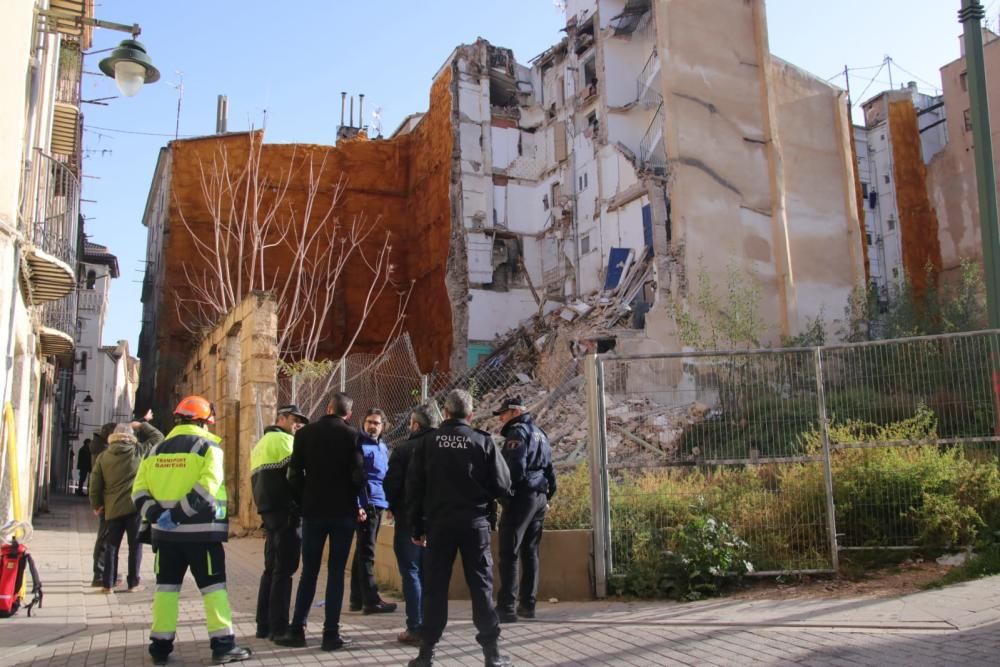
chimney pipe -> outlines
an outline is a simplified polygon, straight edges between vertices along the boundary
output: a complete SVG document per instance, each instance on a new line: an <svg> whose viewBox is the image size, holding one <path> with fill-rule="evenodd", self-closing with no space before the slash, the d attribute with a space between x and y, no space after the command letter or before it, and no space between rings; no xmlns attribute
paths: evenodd
<svg viewBox="0 0 1000 667"><path fill-rule="evenodd" d="M342 99L341 115L340 120L340 125L343 126L345 118L345 113L346 97L347 93L342 91L341 93Z"/></svg>
<svg viewBox="0 0 1000 667"><path fill-rule="evenodd" d="M365 94L359 94L359 107L358 124L359 128L363 128L364 126L363 105Z"/></svg>
<svg viewBox="0 0 1000 667"><path fill-rule="evenodd" d="M216 131L217 134L224 134L227 132L228 114L228 99L226 95L219 94L217 100L217 108Z"/></svg>
<svg viewBox="0 0 1000 667"><path fill-rule="evenodd" d="M353 128L355 123L353 122L354 116L354 96L352 95L350 99L350 117L349 115L350 124L349 126Z"/></svg>

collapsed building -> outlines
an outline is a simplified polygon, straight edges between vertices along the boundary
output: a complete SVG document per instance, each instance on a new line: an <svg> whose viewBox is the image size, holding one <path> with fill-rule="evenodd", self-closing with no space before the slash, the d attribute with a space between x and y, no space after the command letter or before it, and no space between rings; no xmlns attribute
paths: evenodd
<svg viewBox="0 0 1000 667"><path fill-rule="evenodd" d="M393 233L398 279L415 284L405 324L422 371L465 368L490 355L503 337L531 316L590 307L600 293L615 293L615 302L601 305L612 333L589 330L577 344L639 352L677 351L680 347L667 304L685 300L692 277L701 273L723 285L727 268L736 264L760 280L767 343L794 333L821 314L834 320L866 275L845 92L769 54L764 1L569 0L565 38L527 64L518 62L511 51L483 40L456 48L432 80L428 112L409 116L388 139L367 140L358 132L336 146L264 146L261 160L316 153L349 178L342 205L346 215L364 211ZM173 299L189 287L177 260L193 252L190 230L208 219L199 213L197 165L221 143L247 141L236 134L174 141L162 152L143 219L150 232L140 353L143 372L137 408L167 408L193 337L179 324ZM365 286L345 284L343 300L329 322L330 337L321 354L335 358L344 351L340 334L352 312L352 292ZM390 332L376 321L357 350L376 351ZM184 208L189 224L178 224Z"/></svg>

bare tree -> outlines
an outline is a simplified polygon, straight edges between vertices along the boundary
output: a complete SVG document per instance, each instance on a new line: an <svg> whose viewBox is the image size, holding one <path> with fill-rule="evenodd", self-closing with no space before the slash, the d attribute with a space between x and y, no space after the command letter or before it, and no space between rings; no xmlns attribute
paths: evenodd
<svg viewBox="0 0 1000 667"><path fill-rule="evenodd" d="M358 215L345 222L336 213L346 187L346 177L328 175L326 152L318 160L313 152L297 158L294 148L276 176L262 171L263 134L250 133L247 157L234 158L224 144L220 144L210 163L200 162L200 185L207 221L190 221L178 201L179 216L194 245L196 255L181 265L191 293L177 296L177 311L180 321L192 333L200 336L215 326L252 291L269 291L275 296L278 313L277 342L280 365L289 373L308 371L314 377L320 371L328 390L338 373L340 359L316 365L322 343L329 337L329 323L338 289L344 289L345 270L350 265L352 287L366 290L354 328L345 333L344 357L350 352L378 302L393 295L397 300L396 317L386 338L386 345L399 335L413 283L401 290L393 279L391 235L380 227L381 218Z"/></svg>

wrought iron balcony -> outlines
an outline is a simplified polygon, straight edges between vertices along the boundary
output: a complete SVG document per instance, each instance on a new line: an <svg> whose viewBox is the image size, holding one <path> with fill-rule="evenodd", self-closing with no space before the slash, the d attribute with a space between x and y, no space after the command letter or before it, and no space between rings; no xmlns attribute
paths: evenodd
<svg viewBox="0 0 1000 667"><path fill-rule="evenodd" d="M31 304L37 304L62 298L74 289L79 217L80 190L78 178L67 165L36 149L23 208L23 218L27 223L26 234L31 242L25 256L28 265L29 289L25 291Z"/></svg>
<svg viewBox="0 0 1000 667"><path fill-rule="evenodd" d="M663 137L664 115L662 101L655 114L640 143L640 165L643 170L659 175L666 175L666 155Z"/></svg>
<svg viewBox="0 0 1000 667"><path fill-rule="evenodd" d="M76 314L76 302L75 293L71 292L68 296L61 299L50 301L39 306L39 314L40 326L39 335L42 354L59 356L71 354L74 348L74 341L73 334L75 330Z"/></svg>
<svg viewBox="0 0 1000 667"><path fill-rule="evenodd" d="M637 79L637 102L647 108L657 108L663 101L662 95L660 91L660 79L661 64L655 47Z"/></svg>

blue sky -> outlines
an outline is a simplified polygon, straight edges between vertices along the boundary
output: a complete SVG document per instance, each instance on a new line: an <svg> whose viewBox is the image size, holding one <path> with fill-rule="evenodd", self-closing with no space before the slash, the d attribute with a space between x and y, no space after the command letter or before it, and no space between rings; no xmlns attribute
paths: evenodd
<svg viewBox="0 0 1000 667"><path fill-rule="evenodd" d="M268 142L333 143L340 114L340 91L365 94L365 121L371 123L371 111L381 106L384 131L389 134L408 113L425 109L431 79L456 44L473 42L479 36L512 49L523 63L560 40L564 18L551 0L359 0L351 3L343 0L200 0L98 0L95 12L100 19L143 26L142 40L162 75L160 83L144 87L136 97L114 99L106 106L84 104L85 124L84 202L88 236L118 255L122 276L112 284L111 311L104 333L104 344L125 338L135 352L141 320L140 288L144 267L146 232L140 221L159 148L173 137L177 114L179 72L183 72L183 99L180 118L180 135L213 134L217 94L229 95L229 130L243 130L266 123ZM959 56L958 0L767 0L771 52L842 87L844 65L856 68L850 82L855 98L866 89L866 97L889 86L889 70L878 68L886 55L893 57L892 80L896 87L912 79L929 94L940 85L938 69ZM93 99L118 94L112 79L84 75L83 99ZM128 35L97 29L92 49L110 48ZM996 27L1000 0L985 1L991 23ZM84 70L96 72L101 53L86 58Z"/></svg>

